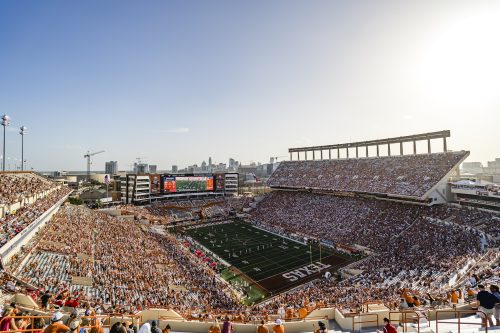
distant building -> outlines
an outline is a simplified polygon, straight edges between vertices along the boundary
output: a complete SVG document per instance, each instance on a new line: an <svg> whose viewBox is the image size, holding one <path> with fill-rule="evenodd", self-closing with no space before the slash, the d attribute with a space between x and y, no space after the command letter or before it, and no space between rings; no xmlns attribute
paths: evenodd
<svg viewBox="0 0 500 333"><path fill-rule="evenodd" d="M481 174L483 171L483 167L481 162L464 162L462 165L461 173L473 174L475 175L477 174Z"/></svg>
<svg viewBox="0 0 500 333"><path fill-rule="evenodd" d="M157 171L157 165L149 165L149 173L156 173Z"/></svg>
<svg viewBox="0 0 500 333"><path fill-rule="evenodd" d="M106 189L91 189L80 194L80 199L84 202L94 202L97 200L106 199L107 195Z"/></svg>
<svg viewBox="0 0 500 333"><path fill-rule="evenodd" d="M467 177L471 175L476 177L478 180L482 180L496 183L500 183L500 158L497 158L493 161L488 161L487 166L483 166L481 162L464 162L462 165L461 172L463 177Z"/></svg>
<svg viewBox="0 0 500 333"><path fill-rule="evenodd" d="M150 179L149 175L128 174L120 177L121 185L120 184L121 192L121 196L122 202L127 203L145 203L150 201Z"/></svg>
<svg viewBox="0 0 500 333"><path fill-rule="evenodd" d="M212 165L212 159L213 158L209 157L208 162L208 166L211 167Z"/></svg>
<svg viewBox="0 0 500 333"><path fill-rule="evenodd" d="M134 173L139 174L144 174L149 172L148 164L144 163L134 163Z"/></svg>
<svg viewBox="0 0 500 333"><path fill-rule="evenodd" d="M493 175L500 175L500 158L497 158L493 161L489 161L487 162L488 166L483 168L483 172L486 174Z"/></svg>
<svg viewBox="0 0 500 333"><path fill-rule="evenodd" d="M213 166L212 171L220 172L221 171L225 171L226 169L226 164L224 163L220 163L217 165Z"/></svg>
<svg viewBox="0 0 500 333"><path fill-rule="evenodd" d="M247 165L240 165L238 168L238 173L243 174L256 174L257 172L257 167L254 162L253 164Z"/></svg>
<svg viewBox="0 0 500 333"><path fill-rule="evenodd" d="M225 193L228 195L237 195L239 190L239 175L236 173L229 173L225 174Z"/></svg>
<svg viewBox="0 0 500 333"><path fill-rule="evenodd" d="M204 160L201 165L201 171L207 171L207 164Z"/></svg>
<svg viewBox="0 0 500 333"><path fill-rule="evenodd" d="M172 173L177 173L178 171L178 166L176 165L172 165Z"/></svg>
<svg viewBox="0 0 500 333"><path fill-rule="evenodd" d="M117 161L110 161L105 163L105 173L107 174L114 175L118 173L118 166Z"/></svg>

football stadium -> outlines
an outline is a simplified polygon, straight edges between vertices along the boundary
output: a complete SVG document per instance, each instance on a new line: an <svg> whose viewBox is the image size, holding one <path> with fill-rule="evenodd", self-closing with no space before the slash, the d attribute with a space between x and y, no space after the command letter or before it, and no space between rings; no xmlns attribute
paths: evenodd
<svg viewBox="0 0 500 333"><path fill-rule="evenodd" d="M484 286L494 292L500 278L500 215L490 206L464 206L457 203L456 185L461 173L459 167L469 155L468 151L451 151L447 149L448 131L321 146L289 148L290 160L280 162L267 181L270 192L256 196L225 191L235 174L164 174L154 175L128 174L114 179L124 194L120 205L102 209L92 209L69 201L73 189L32 171L0 172L0 213L2 225L2 299L6 305L0 324L4 331L32 332L49 323L61 321L70 328L73 321L89 332L112 331L120 327L129 332L152 325L178 332L215 332L226 322L231 322L236 332L254 332L261 322L270 329L279 323L289 332L311 332L323 325L332 332L375 332L387 318L402 332L419 332L496 330L486 319L488 310L477 305L476 298ZM431 151L431 139L443 146L441 152ZM426 143L426 151L417 151L417 143ZM387 147L388 155L381 155L379 147Z"/></svg>

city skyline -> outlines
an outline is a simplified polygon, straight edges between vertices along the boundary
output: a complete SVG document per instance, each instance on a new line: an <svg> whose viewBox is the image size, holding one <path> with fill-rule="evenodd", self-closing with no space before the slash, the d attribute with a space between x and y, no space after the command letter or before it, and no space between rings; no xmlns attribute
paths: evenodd
<svg viewBox="0 0 500 333"><path fill-rule="evenodd" d="M231 156L244 164L264 162L275 156L287 156L289 147L342 143L450 129L449 149L472 151L467 161L491 161L500 155L496 127L500 120L500 63L500 47L493 42L500 31L500 4L489 1L468 2L454 1L406 3L387 1L349 3L330 1L307 3L291 1L236 3L221 1L208 3L162 2L150 1L147 5L125 1L71 3L59 1L41 3L6 1L0 4L0 30L2 75L0 79L0 114L8 114L13 120L7 129L6 156L13 162L21 157L20 126L28 126L24 147L27 170L85 170L85 151L106 150L93 159L93 170L101 169L106 161L115 160L125 168L140 156L164 169L200 163L199 156L211 156L214 161L222 161Z"/></svg>

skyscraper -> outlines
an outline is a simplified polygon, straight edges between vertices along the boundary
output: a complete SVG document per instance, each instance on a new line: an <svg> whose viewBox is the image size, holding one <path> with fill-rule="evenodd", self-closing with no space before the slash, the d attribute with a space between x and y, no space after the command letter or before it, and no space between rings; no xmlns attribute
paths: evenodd
<svg viewBox="0 0 500 333"><path fill-rule="evenodd" d="M110 161L105 163L105 173L111 175L113 175L117 174L118 170L118 168L117 161Z"/></svg>

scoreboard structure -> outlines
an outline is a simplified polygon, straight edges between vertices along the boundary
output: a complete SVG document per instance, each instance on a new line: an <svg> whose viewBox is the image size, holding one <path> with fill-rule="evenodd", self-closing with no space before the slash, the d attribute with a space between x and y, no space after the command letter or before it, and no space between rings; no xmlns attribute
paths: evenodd
<svg viewBox="0 0 500 333"><path fill-rule="evenodd" d="M189 193L202 193L237 194L238 184L233 180L238 179L238 173L206 173L204 174L162 174L160 184L160 193L163 195Z"/></svg>
<svg viewBox="0 0 500 333"><path fill-rule="evenodd" d="M214 185L214 176L212 175L164 175L163 179L162 186L163 193L170 193L193 192L212 192L215 190Z"/></svg>
<svg viewBox="0 0 500 333"><path fill-rule="evenodd" d="M155 201L160 200L213 196L237 195L239 187L238 184L238 173L209 173L205 174L129 174L120 177L121 185L121 200L126 203L145 204Z"/></svg>
<svg viewBox="0 0 500 333"><path fill-rule="evenodd" d="M179 193L201 193L205 192L226 193L237 193L237 183L235 187L234 179L238 179L238 173L211 173L209 174L165 174L161 176L161 194L165 195Z"/></svg>

